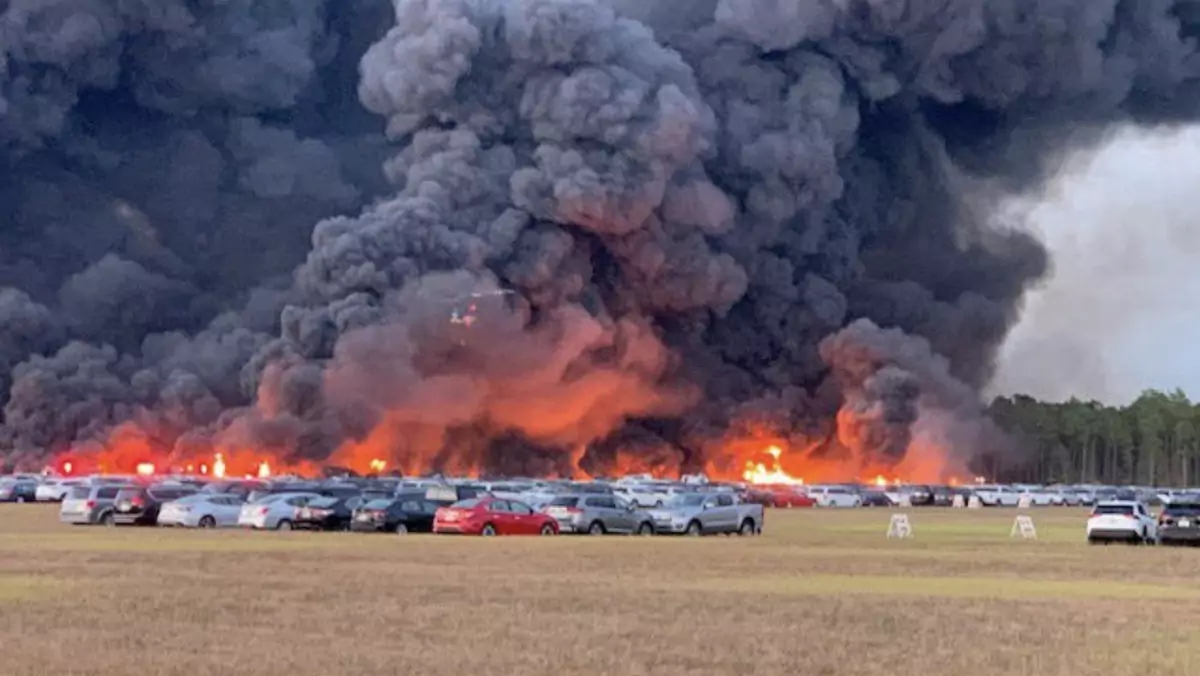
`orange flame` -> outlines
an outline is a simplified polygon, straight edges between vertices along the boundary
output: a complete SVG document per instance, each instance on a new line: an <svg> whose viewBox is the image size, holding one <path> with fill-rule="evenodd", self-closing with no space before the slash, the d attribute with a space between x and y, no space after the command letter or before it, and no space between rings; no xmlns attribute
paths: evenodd
<svg viewBox="0 0 1200 676"><path fill-rule="evenodd" d="M155 467L153 463L144 462L136 464L136 474L143 476L152 476L155 472Z"/></svg>
<svg viewBox="0 0 1200 676"><path fill-rule="evenodd" d="M775 444L766 449L766 454L772 457L771 466L768 470L766 463L756 463L748 460L742 476L745 481L756 485L769 484L804 485L804 478L794 477L783 470L780 465L779 460L782 454L782 449Z"/></svg>
<svg viewBox="0 0 1200 676"><path fill-rule="evenodd" d="M375 458L370 461L369 466L370 470L375 473L381 473L385 470L387 466L387 462L379 458Z"/></svg>
<svg viewBox="0 0 1200 676"><path fill-rule="evenodd" d="M213 460L212 473L215 478L224 478L226 475L226 465L222 453L216 453Z"/></svg>
<svg viewBox="0 0 1200 676"><path fill-rule="evenodd" d="M257 473L258 477L263 479L271 477L271 468L268 462L265 460L259 463Z"/></svg>
<svg viewBox="0 0 1200 676"><path fill-rule="evenodd" d="M875 485L878 487L885 487L887 484L887 482L883 475L877 475L874 480Z"/></svg>

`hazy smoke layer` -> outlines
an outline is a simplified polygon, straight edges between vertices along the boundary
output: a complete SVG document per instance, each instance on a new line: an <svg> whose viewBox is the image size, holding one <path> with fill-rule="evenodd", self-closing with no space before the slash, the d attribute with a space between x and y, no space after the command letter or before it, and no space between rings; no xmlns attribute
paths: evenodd
<svg viewBox="0 0 1200 676"><path fill-rule="evenodd" d="M726 461L713 439L749 419L821 442L821 453L903 460L923 439L977 453L992 444L976 400L1024 292L1047 269L1044 249L1027 235L997 228L984 217L995 193L1036 184L1062 154L1114 120L1190 119L1199 64L1193 38L1200 20L1190 3L1167 0L786 2L775 0L404 0L350 3L315 0L204 3L9 0L0 8L0 151L8 178L0 187L0 319L0 384L6 385L2 452L27 464L135 428L144 444L177 453L252 448L315 461L361 447L411 469L476 467L513 472L602 471L624 456L643 466L696 469Z"/></svg>

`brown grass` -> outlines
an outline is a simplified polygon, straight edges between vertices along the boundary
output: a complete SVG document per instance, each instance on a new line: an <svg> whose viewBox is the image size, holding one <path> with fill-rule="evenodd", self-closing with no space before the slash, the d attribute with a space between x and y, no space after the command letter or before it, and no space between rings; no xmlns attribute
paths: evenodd
<svg viewBox="0 0 1200 676"><path fill-rule="evenodd" d="M1013 511L911 509L916 536L912 541L886 541L887 510L772 512L761 538L474 538L73 528L57 524L52 506L0 506L0 675L375 676L519 676L547 674L824 676L1058 676L1166 676L1199 674L1200 549L1089 547L1083 543L1084 514L1077 510L1035 510L1039 541L1009 540Z"/></svg>

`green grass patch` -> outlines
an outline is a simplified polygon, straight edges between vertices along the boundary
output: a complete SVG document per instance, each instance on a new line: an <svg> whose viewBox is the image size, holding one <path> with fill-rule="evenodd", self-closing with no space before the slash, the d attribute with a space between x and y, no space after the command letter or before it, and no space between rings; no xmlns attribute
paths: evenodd
<svg viewBox="0 0 1200 676"><path fill-rule="evenodd" d="M1200 590L1158 585L1126 583L1102 580L1084 580L1068 581L1013 578L928 577L864 575L809 574L801 576L756 577L745 579L707 579L681 585L697 591L719 591L749 594L810 596L837 596L842 594L982 599L1027 600L1050 599L1112 599L1175 600L1200 599Z"/></svg>
<svg viewBox="0 0 1200 676"><path fill-rule="evenodd" d="M66 581L45 577L25 575L12 575L0 574L0 602L43 598L56 595L68 586Z"/></svg>

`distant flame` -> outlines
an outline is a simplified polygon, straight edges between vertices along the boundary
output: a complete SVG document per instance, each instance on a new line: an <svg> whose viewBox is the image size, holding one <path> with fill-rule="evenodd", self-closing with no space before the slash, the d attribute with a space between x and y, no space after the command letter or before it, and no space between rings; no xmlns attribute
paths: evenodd
<svg viewBox="0 0 1200 676"><path fill-rule="evenodd" d="M268 462L264 460L259 464L258 469L258 477L263 479L271 477L271 470L270 466Z"/></svg>
<svg viewBox="0 0 1200 676"><path fill-rule="evenodd" d="M770 469L765 463L756 463L748 460L742 478L747 482L760 485L771 484L804 485L804 479L797 477L793 477L782 469L779 463L779 459L782 454L782 450L779 446L773 445L766 449L766 453L772 457L772 461Z"/></svg>
<svg viewBox="0 0 1200 676"><path fill-rule="evenodd" d="M222 453L215 453L212 469L212 475L217 478L224 478L226 474L226 466Z"/></svg>
<svg viewBox="0 0 1200 676"><path fill-rule="evenodd" d="M70 461L62 463L62 468L63 474L70 475L73 469L73 465Z"/></svg>
<svg viewBox="0 0 1200 676"><path fill-rule="evenodd" d="M376 458L370 461L369 466L371 471L377 473L382 473L385 469L387 465L386 461Z"/></svg>
<svg viewBox="0 0 1200 676"><path fill-rule="evenodd" d="M885 487L887 484L887 482L883 475L877 475L874 480L875 485L879 487Z"/></svg>
<svg viewBox="0 0 1200 676"><path fill-rule="evenodd" d="M136 468L137 475L148 476L155 474L155 464L143 462L138 464Z"/></svg>

